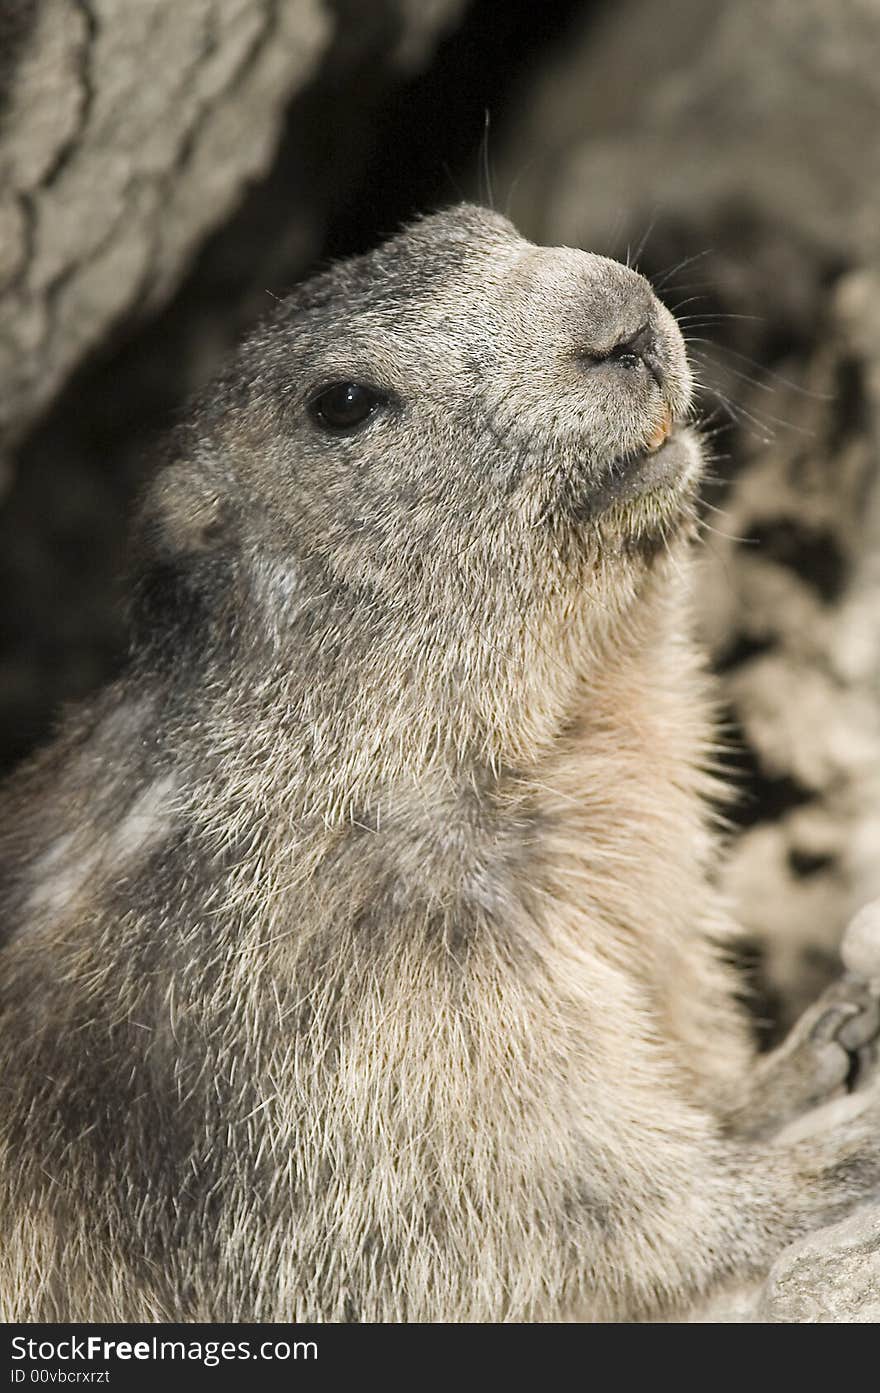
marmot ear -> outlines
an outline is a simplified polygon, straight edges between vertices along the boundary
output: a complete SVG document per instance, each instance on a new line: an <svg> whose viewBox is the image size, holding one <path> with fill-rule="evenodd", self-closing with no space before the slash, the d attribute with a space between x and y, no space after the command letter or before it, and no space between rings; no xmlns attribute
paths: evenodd
<svg viewBox="0 0 880 1393"><path fill-rule="evenodd" d="M217 647L234 629L238 520L209 467L181 462L166 466L156 477L146 494L137 522L132 560L129 619L133 651L152 654L153 661L173 665L185 653L184 669L198 659L200 653Z"/></svg>
<svg viewBox="0 0 880 1393"><path fill-rule="evenodd" d="M233 541L236 529L231 509L225 500L218 481L212 481L209 471L186 462L178 462L165 467L152 483L141 514L141 538L147 549L163 560L209 553L228 548Z"/></svg>

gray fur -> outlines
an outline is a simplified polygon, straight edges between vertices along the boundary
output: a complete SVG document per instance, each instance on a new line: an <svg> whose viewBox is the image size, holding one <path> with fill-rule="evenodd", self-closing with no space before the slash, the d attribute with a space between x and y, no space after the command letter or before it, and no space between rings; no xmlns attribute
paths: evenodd
<svg viewBox="0 0 880 1393"><path fill-rule="evenodd" d="M757 1066L726 955L736 930L713 888L718 846L710 815L711 691L689 633L688 606L699 446L686 421L692 385L679 330L640 275L596 255L530 246L498 215L465 206L421 221L369 256L337 266L296 292L245 345L170 444L136 529L131 665L120 681L66 721L57 740L7 785L0 807L2 1133L0 1307L6 1319L472 1320L657 1317L765 1264L785 1241L844 1211L880 1180L876 1088L868 1085L845 1127L782 1145L768 1139L776 1126L839 1089L849 1061L824 1008L778 1058ZM350 438L323 434L307 411L316 386L357 377L389 392L389 402ZM647 323L650 348L635 366L606 355ZM674 418L676 434L657 454L644 447Z"/></svg>

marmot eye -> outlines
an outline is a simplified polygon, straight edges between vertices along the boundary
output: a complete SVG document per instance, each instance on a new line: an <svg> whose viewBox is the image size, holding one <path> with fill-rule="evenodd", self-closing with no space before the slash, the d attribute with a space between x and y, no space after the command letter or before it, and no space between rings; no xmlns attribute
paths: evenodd
<svg viewBox="0 0 880 1393"><path fill-rule="evenodd" d="M385 398L377 391L361 383L353 382L337 382L323 389L309 403L310 414L317 424L325 429L338 432L354 431L366 422Z"/></svg>

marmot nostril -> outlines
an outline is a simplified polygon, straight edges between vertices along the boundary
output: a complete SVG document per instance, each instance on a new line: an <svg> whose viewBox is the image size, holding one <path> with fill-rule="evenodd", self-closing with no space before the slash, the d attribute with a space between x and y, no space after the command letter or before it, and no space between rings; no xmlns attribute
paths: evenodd
<svg viewBox="0 0 880 1393"><path fill-rule="evenodd" d="M655 326L646 320L636 332L624 335L610 347L600 352L588 349L583 350L583 356L592 365L604 365L612 363L629 368L645 367L662 389L666 375L663 355L658 345L658 338Z"/></svg>
<svg viewBox="0 0 880 1393"><path fill-rule="evenodd" d="M664 387L668 368L658 342L658 338L655 326L649 322L645 322L635 333L620 339L599 361L615 363L628 368L645 367L660 388Z"/></svg>
<svg viewBox="0 0 880 1393"><path fill-rule="evenodd" d="M636 333L620 340L606 355L607 360L615 361L625 365L635 365L640 361L646 361L654 356L656 352L656 339L653 327L645 322Z"/></svg>

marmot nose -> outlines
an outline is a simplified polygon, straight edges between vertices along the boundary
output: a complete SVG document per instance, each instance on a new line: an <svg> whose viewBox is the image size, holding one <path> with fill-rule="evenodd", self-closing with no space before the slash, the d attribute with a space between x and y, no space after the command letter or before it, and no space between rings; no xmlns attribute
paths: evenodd
<svg viewBox="0 0 880 1393"><path fill-rule="evenodd" d="M649 321L645 321L635 332L622 336L610 347L601 352L584 351L584 356L593 364L615 363L625 368L636 369L643 366L651 373L659 387L663 386L665 373L662 354L658 348L658 336L655 326Z"/></svg>

